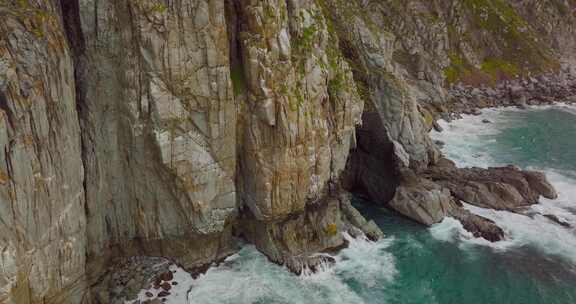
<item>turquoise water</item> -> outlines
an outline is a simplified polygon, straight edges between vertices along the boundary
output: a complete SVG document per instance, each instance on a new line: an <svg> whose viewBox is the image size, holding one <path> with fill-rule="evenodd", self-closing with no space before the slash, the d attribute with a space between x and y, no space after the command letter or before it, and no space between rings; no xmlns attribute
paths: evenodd
<svg viewBox="0 0 576 304"><path fill-rule="evenodd" d="M296 276L269 262L251 246L247 246L220 266L210 269L207 274L192 282L188 298L190 303L221 304L388 303L412 303L473 304L477 303L568 304L576 303L576 230L560 227L537 213L553 214L576 226L576 113L572 107L553 107L527 110L523 112L515 110L487 110L480 117L470 116L450 124L444 123L445 132L432 134L434 138L446 142L444 152L462 166L488 166L506 163L513 163L525 168L535 168L545 171L558 190L561 197L556 201L544 200L530 211L536 215L528 216L467 206L471 211L492 219L506 231L507 240L493 244L473 237L463 230L458 222L450 218L430 228L426 228L389 212L359 201L354 202L364 214L375 220L388 237L376 243L350 239L351 245L336 256L337 264L318 273ZM490 119L491 124L482 123L482 119Z"/></svg>
<svg viewBox="0 0 576 304"><path fill-rule="evenodd" d="M505 131L495 136L496 142L491 141L490 150L498 152L493 154L495 159L501 163L512 163L526 167L540 167L561 170L569 174L576 172L576 110L572 111L570 109L560 110L555 107L541 110L534 110L523 112L507 112L501 113L498 119L507 121Z"/></svg>

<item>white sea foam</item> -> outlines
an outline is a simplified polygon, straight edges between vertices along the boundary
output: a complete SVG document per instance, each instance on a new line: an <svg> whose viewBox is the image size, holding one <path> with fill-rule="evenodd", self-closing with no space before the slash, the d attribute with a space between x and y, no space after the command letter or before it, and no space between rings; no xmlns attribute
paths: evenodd
<svg viewBox="0 0 576 304"><path fill-rule="evenodd" d="M168 303L182 304L187 303L220 304L256 304L281 303L292 304L317 303L321 304L358 303L386 303L387 286L393 286L394 278L398 275L394 256L387 250L395 241L392 237L374 243L364 239L355 239L345 235L351 245L334 257L337 261L334 266L324 268L316 273L309 273L299 276L290 273L284 268L270 262L251 245L247 245L237 254L230 257L222 265L208 269L207 273L194 280L189 276L181 280L179 287L187 290L187 298L171 297ZM456 242L463 249L479 246L488 246L496 250L504 250L526 246L530 246L547 254L561 257L576 264L576 230L562 227L537 213L555 215L561 220L576 226L576 177L570 178L565 172L555 171L544 168L533 168L545 171L561 197L556 201L544 200L530 210L533 217L506 212L489 210L466 205L470 211L493 220L506 231L506 240L492 243L480 238L476 238L462 227L461 223L452 218L447 218L441 223L430 228L430 232L435 239L445 242ZM494 143L496 136L506 128L515 124L514 113L521 110L514 108L500 109L486 109L481 116L465 115L463 119L448 123L440 122L445 131L441 133L433 133L432 138L447 143L444 152L459 165L484 167L498 165L488 144ZM435 303L432 292L426 303ZM570 112L576 107L565 107ZM528 109L537 111L546 107ZM374 290L385 291L374 294ZM483 123L487 119L492 123Z"/></svg>
<svg viewBox="0 0 576 304"><path fill-rule="evenodd" d="M376 286L381 287L392 281L397 272L393 256L386 251L394 239L385 239L378 242L371 242L365 239L354 239L345 235L351 245L334 257L337 262L333 267L326 268L316 273L310 273L299 276L292 274L282 267L271 263L252 246L245 246L240 253L228 259L224 265L212 268L207 273L191 283L191 289L187 300L191 303L221 304L226 303L234 304L253 303L289 303L293 304L324 303L366 303L361 295L363 290L368 290ZM357 286L354 290L348 282L356 282Z"/></svg>
<svg viewBox="0 0 576 304"><path fill-rule="evenodd" d="M504 211L499 211L481 208L469 205L465 205L467 209L474 213L490 219L497 223L506 232L507 238L507 247L514 247L531 246L547 254L561 257L576 265L576 234L574 230L565 228L538 214L531 216Z"/></svg>
<svg viewBox="0 0 576 304"><path fill-rule="evenodd" d="M458 221L448 218L430 229L432 235L437 239L443 241L461 241L461 246L476 245L485 245L500 250L525 246L530 246L546 254L560 257L567 261L576 265L576 229L564 227L542 215L553 215L562 221L576 227L576 172L563 172L547 168L528 168L545 172L549 180L557 190L560 197L556 200L542 199L540 204L533 206L523 214L479 208L471 205L464 205L467 209L474 213L495 221L506 232L506 239L500 242L492 243L474 238L464 230ZM460 166L472 166L483 167L503 165L494 160L494 154L499 152L491 150L490 143L494 141L493 137L518 121L513 112L521 111L512 107L503 109L485 109L480 116L464 115L463 119L448 123L444 121L440 122L445 131L440 133L436 132L431 133L433 139L445 142L444 153ZM563 105L530 107L529 111L538 111L552 108L576 114L576 107ZM481 122L487 119L492 123Z"/></svg>

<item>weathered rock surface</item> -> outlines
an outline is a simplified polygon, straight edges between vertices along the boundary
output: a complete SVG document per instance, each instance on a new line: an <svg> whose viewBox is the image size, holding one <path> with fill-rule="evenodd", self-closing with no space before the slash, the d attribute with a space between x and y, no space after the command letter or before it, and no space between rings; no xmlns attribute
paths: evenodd
<svg viewBox="0 0 576 304"><path fill-rule="evenodd" d="M87 208L88 257L97 267L111 256L141 254L170 256L189 266L207 263L231 251L229 223L236 209L236 190L234 182L236 165L236 110L230 78L224 2L199 0L168 3L153 1L103 1L80 1L76 6L69 4L63 6L67 29L76 61L77 99L81 117ZM201 241L207 246L194 246Z"/></svg>
<svg viewBox="0 0 576 304"><path fill-rule="evenodd" d="M486 169L478 168L457 168L451 161L443 159L439 164L428 169L424 175L450 190L457 199L482 207L500 210L509 210L513 211L517 208L537 204L540 196L550 199L557 199L557 194L553 187L546 179L544 174L537 172L523 171L513 166Z"/></svg>
<svg viewBox="0 0 576 304"><path fill-rule="evenodd" d="M347 222L348 232L354 237L364 235L371 240L376 241L384 237L383 233L373 220L366 220L360 213L357 209L352 206L351 202L349 197L344 197L340 199L340 207L342 211L343 215L343 219L346 224Z"/></svg>
<svg viewBox="0 0 576 304"><path fill-rule="evenodd" d="M329 32L325 18L315 1L243 1L237 2L230 14L236 22L238 50L235 58L242 67L243 84L239 117L239 167L238 185L241 189L241 203L246 214L239 226L244 235L272 260L285 265L297 273L310 262L313 269L319 261L311 255L317 252L343 246L344 240L340 232L345 231L340 208L338 180L345 166L349 151L354 142L356 125L360 123L364 103L357 91L349 65L340 54L338 37Z"/></svg>
<svg viewBox="0 0 576 304"><path fill-rule="evenodd" d="M326 262L325 258L318 260L316 253L324 251L328 252L335 251L347 245L343 236L344 232L357 236L359 230L375 241L383 236L382 231L371 221L366 221L351 204L347 195L343 195L338 198L328 198L328 202L320 202L309 206L304 211L277 222L263 222L255 218L248 217L241 219L240 225L246 238L253 243L273 261L285 265L293 272L300 273L305 268L314 269L322 262Z"/></svg>
<svg viewBox="0 0 576 304"><path fill-rule="evenodd" d="M440 222L447 216L454 217L462 223L464 228L477 237L482 237L490 241L498 241L504 237L504 232L494 222L465 210L461 206L460 201L481 207L516 212L521 212L523 208L538 203L541 196L551 199L557 198L557 194L553 187L546 179L545 175L539 172L523 171L512 166L497 168L458 168L449 160L442 158L436 165L429 168L418 176L409 169L401 169L401 181L393 199L387 205L405 216L425 225L430 225ZM562 224L558 219L548 216L549 219Z"/></svg>
<svg viewBox="0 0 576 304"><path fill-rule="evenodd" d="M453 209L457 207L449 190L435 183L425 179L416 177L405 177L412 172L409 171L404 173L402 184L397 189L394 198L389 202L389 206L400 213L418 222L426 225L430 225L441 222L445 217L450 215Z"/></svg>
<svg viewBox="0 0 576 304"><path fill-rule="evenodd" d="M411 170L403 169L401 174L402 178L401 184L397 189L394 197L386 206L415 221L428 226L441 222L446 217L452 217L460 221L465 229L470 232L476 237L481 237L493 242L498 241L504 238L504 234L503 230L490 220L474 214L463 208L457 197L454 197L449 189L431 180L417 176Z"/></svg>
<svg viewBox="0 0 576 304"><path fill-rule="evenodd" d="M385 205L392 200L398 211L428 226L448 215L459 218L471 233L496 241L503 234L487 220L462 211L455 198L487 207L512 209L537 202L538 196L555 197L555 192L540 174L507 168L459 170L437 164L440 154L428 135L436 117L451 110L445 101L461 93L466 103L478 104L505 91L517 105L573 94L573 71L526 82L514 81L499 89L462 87L450 94L445 88L449 83L486 84L557 70L559 65L572 63L575 31L572 1L513 1L503 6L491 0L472 6L473 1L175 0L16 0L0 1L0 273L0 303L92 303L108 265L117 258L139 256L168 256L186 267L202 267L235 251L234 231L251 241L271 259L297 272L332 261L313 254L347 245L342 232L378 239L383 234L375 224L364 219L350 203L347 191L362 193ZM401 170L414 170L410 178Z"/></svg>
<svg viewBox="0 0 576 304"><path fill-rule="evenodd" d="M474 237L481 237L489 241L494 242L498 241L503 240L505 235L503 230L499 227L492 221L486 218L477 215L472 213L465 209L461 208L456 208L450 212L450 216L455 218L459 220L462 224L464 229L471 232Z"/></svg>
<svg viewBox="0 0 576 304"><path fill-rule="evenodd" d="M51 1L45 1L32 5L26 2L8 5L3 0L0 4L0 275L0 303L34 303L39 302L64 303L79 303L87 286L84 280L86 263L84 251L87 245L85 212L84 169L81 158L80 127L75 101L74 67L61 21L58 5Z"/></svg>

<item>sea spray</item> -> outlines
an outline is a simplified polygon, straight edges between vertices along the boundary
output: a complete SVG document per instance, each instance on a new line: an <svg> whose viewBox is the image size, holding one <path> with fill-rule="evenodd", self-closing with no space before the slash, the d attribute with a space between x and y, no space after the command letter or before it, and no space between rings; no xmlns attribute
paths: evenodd
<svg viewBox="0 0 576 304"><path fill-rule="evenodd" d="M559 200L544 200L527 210L525 215L484 209L466 205L469 210L492 219L506 230L507 235L504 241L493 243L474 237L456 220L449 218L429 229L369 203L356 205L364 214L375 221L388 236L379 242L346 237L350 243L348 247L335 256L336 264L323 268L318 272L297 276L272 263L251 245L246 245L240 252L198 278L186 283L190 290L186 303L215 304L322 304L326 303L399 304L469 303L576 304L574 257L574 229L562 227L542 214L550 214L573 225L576 221L576 172L568 167L559 165L570 160L558 161L554 159L558 150L546 151L547 147L565 148L574 155L566 143L573 138L560 136L568 134L571 124L560 124L556 121L565 114L572 115L572 108L542 107L525 111L515 109L486 109L481 116L468 116L450 123L441 122L446 132L432 134L433 138L445 142L444 153L461 166L473 166L486 167L514 163L524 168L543 170L559 192ZM555 137L540 142L537 137L544 135L540 130L529 130L526 134L516 128L552 128L561 127ZM543 157L521 157L515 162L515 156L529 155L535 151L543 151Z"/></svg>
<svg viewBox="0 0 576 304"><path fill-rule="evenodd" d="M447 132L431 134L434 139L445 142L444 153L460 166L471 166L484 167L504 165L517 158L518 162L514 163L527 169L544 171L559 193L559 198L555 200L541 199L541 204L535 205L523 211L519 214L505 211L497 211L466 205L467 210L493 220L506 231L506 241L490 244L465 237L458 238L469 243L482 244L501 249L516 247L529 246L550 255L558 256L576 265L576 187L576 172L571 168L576 168L576 154L570 145L574 142L576 131L576 107L561 105L556 106L533 107L525 111L512 108L484 110L482 114L477 116L466 115L461 119L451 123L441 122ZM442 241L448 238L454 239L455 235L466 236L458 226L449 219L431 229L433 235ZM562 226L545 215L553 215L568 227ZM563 159L562 163L558 163L557 159ZM560 114L561 121L556 121ZM547 138L549 133L553 138Z"/></svg>
<svg viewBox="0 0 576 304"><path fill-rule="evenodd" d="M370 301L366 302L363 293L370 292L370 288L384 288L388 282L392 281L397 271L394 265L394 257L386 251L393 239L385 239L378 242L372 242L363 238L354 239L348 235L344 236L349 242L349 246L334 257L337 263L330 267L323 267L315 273L305 272L299 276L291 273L281 266L269 262L266 257L257 251L253 246L247 245L237 254L227 259L223 265L211 269L192 283L189 299L195 303L217 304L288 303L294 304L323 303L329 304L348 303L374 303Z"/></svg>

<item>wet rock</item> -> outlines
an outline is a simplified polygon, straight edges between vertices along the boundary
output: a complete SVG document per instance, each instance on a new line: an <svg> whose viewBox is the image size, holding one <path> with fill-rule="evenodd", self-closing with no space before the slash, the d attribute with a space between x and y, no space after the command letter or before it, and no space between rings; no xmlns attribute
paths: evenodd
<svg viewBox="0 0 576 304"><path fill-rule="evenodd" d="M394 198L388 203L388 207L392 208L401 214L415 221L428 226L441 222L445 217L450 216L455 218L460 221L465 229L470 232L476 237L480 237L493 242L503 239L505 233L496 224L488 219L475 215L464 209L460 205L453 196L450 190L430 180L419 177L413 172L405 169L402 173L402 181L396 192ZM440 164L445 163L452 163L442 158Z"/></svg>
<svg viewBox="0 0 576 304"><path fill-rule="evenodd" d="M163 298L168 296L172 293L165 291L160 291L158 294L159 299L160 298Z"/></svg>
<svg viewBox="0 0 576 304"><path fill-rule="evenodd" d="M163 282L165 283L162 283L160 287L165 291L169 291L172 287L173 286L169 283L167 282Z"/></svg>
<svg viewBox="0 0 576 304"><path fill-rule="evenodd" d="M545 174L541 172L531 171L524 171L523 173L529 184L531 188L532 188L539 193L544 197L548 199L557 199L558 195L554 187L550 184L546 178Z"/></svg>
<svg viewBox="0 0 576 304"><path fill-rule="evenodd" d="M163 282L160 278L163 274L170 272L168 269L171 262L165 258L149 257L134 257L121 260L112 267L110 267L110 272L102 278L100 283L94 287L94 292L103 295L110 300L101 303L114 303L118 301L124 304L123 299L133 299L137 297L141 290L149 290L153 288L157 290L161 288L169 290L172 286L167 282ZM151 298L154 294L150 291L146 291L144 296ZM170 288L165 288L166 283Z"/></svg>
<svg viewBox="0 0 576 304"><path fill-rule="evenodd" d="M557 195L552 185L548 182L543 174L530 171L524 171L512 166L485 169L479 168L457 168L451 161L445 160L427 170L424 175L441 185L450 189L453 195L458 199L481 207L512 211L518 208L538 203L539 197L556 198Z"/></svg>
<svg viewBox="0 0 576 304"><path fill-rule="evenodd" d="M342 211L345 219L350 223L352 227L356 227L365 234L367 238L373 241L379 240L384 237L384 234L374 221L370 220L369 221L364 218L357 209L353 207L348 197L345 197L340 200L341 204Z"/></svg>
<svg viewBox="0 0 576 304"><path fill-rule="evenodd" d="M543 214L543 216L556 223L566 228L572 228L572 226L571 224L567 222L562 220L556 216L551 214Z"/></svg>
<svg viewBox="0 0 576 304"><path fill-rule="evenodd" d="M160 280L167 281L171 281L173 278L173 273L171 271L167 271L167 272L162 273L159 277Z"/></svg>
<svg viewBox="0 0 576 304"><path fill-rule="evenodd" d="M476 237L480 237L492 242L500 241L500 240L504 239L504 231L499 227L492 221L486 218L473 214L467 210L460 207L452 209L449 215L459 220L462 224L464 229L472 233Z"/></svg>
<svg viewBox="0 0 576 304"><path fill-rule="evenodd" d="M437 146L441 147L441 148L445 146L445 143L444 142L439 140L435 140L434 142Z"/></svg>
<svg viewBox="0 0 576 304"><path fill-rule="evenodd" d="M301 274L304 272L309 271L315 273L324 268L328 268L332 266L336 262L334 258L330 256L324 255L314 255L316 256L302 257L292 257L286 260L285 266L292 272L296 274Z"/></svg>
<svg viewBox="0 0 576 304"><path fill-rule="evenodd" d="M435 131L439 132L443 132L443 128L441 126L437 121L433 121L433 124L432 124Z"/></svg>

